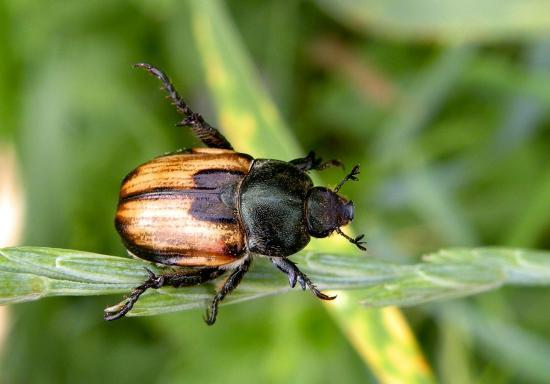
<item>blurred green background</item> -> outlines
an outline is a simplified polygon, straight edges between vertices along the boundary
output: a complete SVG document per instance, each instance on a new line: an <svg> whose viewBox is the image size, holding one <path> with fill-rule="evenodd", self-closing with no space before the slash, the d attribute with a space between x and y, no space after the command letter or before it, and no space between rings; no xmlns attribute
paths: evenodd
<svg viewBox="0 0 550 384"><path fill-rule="evenodd" d="M362 164L361 182L346 185L345 192L357 207L354 229L366 235L370 256L401 263L416 261L420 254L451 246L499 245L546 249L550 247L550 2L496 1L316 0L208 2L239 38L239 44L256 68L234 76L261 80L303 151L314 149L323 157L341 159L349 168L356 163ZM216 72L205 72L200 22L207 17L186 1L162 0L103 2L0 0L0 147L15 147L27 210L21 244L69 248L116 255L126 254L112 225L120 180L136 165L167 151L199 145L187 130L172 127L178 117L158 89L159 84L130 65L144 60L163 68L192 107L213 123L231 125L231 119L217 115L215 104L236 103L208 89ZM279 383L377 382L376 378L323 307L308 294L295 293L223 307L215 327L205 327L199 310L109 323L102 321L102 308L118 298L54 298L9 307L7 338L1 346L0 383L270 382ZM548 288L507 288L470 299L418 307L404 311L439 382L451 383L550 382L550 292ZM270 144L259 142L241 149L262 157L269 153ZM322 173L326 184L335 185L343 175L339 169ZM231 50L209 53L225 55L233 59Z"/></svg>

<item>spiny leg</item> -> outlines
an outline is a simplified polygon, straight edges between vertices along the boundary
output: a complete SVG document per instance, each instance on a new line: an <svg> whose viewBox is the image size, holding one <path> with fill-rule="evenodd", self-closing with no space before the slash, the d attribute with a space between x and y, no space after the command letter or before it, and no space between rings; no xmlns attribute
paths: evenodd
<svg viewBox="0 0 550 384"><path fill-rule="evenodd" d="M160 69L154 67L146 63L138 63L133 66L143 68L163 82L164 89L168 92L168 97L178 112L184 116L183 120L176 125L181 126L189 126L197 137L208 147L233 150L232 146L228 141L218 130L207 123L200 114L193 112L189 107L181 98L177 91L170 81L167 75L163 73Z"/></svg>
<svg viewBox="0 0 550 384"><path fill-rule="evenodd" d="M105 309L104 314L104 319L108 321L116 320L122 317L130 311L139 298L146 290L151 288L156 289L166 286L180 287L197 285L213 279L224 273L224 271L212 268L207 268L200 270L195 274L181 273L157 275L150 270L145 268L149 276L147 280L142 284L134 289L128 297L120 303L112 307Z"/></svg>
<svg viewBox="0 0 550 384"><path fill-rule="evenodd" d="M212 325L215 323L217 315L219 303L224 299L226 295L230 293L239 285L249 268L251 261L251 257L247 257L242 264L236 268L226 280L223 285L214 298L209 308L206 312L205 321L208 325Z"/></svg>
<svg viewBox="0 0 550 384"><path fill-rule="evenodd" d="M294 288L297 281L303 290L309 288L314 295L320 299L325 300L332 300L336 298L336 296L329 296L319 291L316 287L306 275L302 272L299 269L295 263L286 258L280 257L272 257L271 261L278 269L287 274L289 281L290 286Z"/></svg>
<svg viewBox="0 0 550 384"><path fill-rule="evenodd" d="M310 151L306 157L293 160L289 162L294 165L299 169L303 171L316 170L323 170L328 168L337 166L339 167L343 167L343 164L338 160L331 160L323 162L321 158L317 157L314 151Z"/></svg>

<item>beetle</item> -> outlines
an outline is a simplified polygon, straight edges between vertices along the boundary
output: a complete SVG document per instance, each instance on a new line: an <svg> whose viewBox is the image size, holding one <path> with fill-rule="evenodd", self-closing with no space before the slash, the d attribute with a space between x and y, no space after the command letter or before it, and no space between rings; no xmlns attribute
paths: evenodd
<svg viewBox="0 0 550 384"><path fill-rule="evenodd" d="M250 267L253 255L267 256L274 266L286 274L292 289L298 283L304 291L307 287L318 299L329 300L336 298L320 292L307 276L288 257L304 248L312 237L323 238L335 232L343 236L361 250L365 250L363 236L352 238L339 229L353 220L354 204L337 193L347 180L357 180L360 166L355 166L333 190L314 185L307 172L342 165L336 160L324 162L311 151L307 156L286 162L270 159L255 159L247 154L236 152L226 138L183 101L169 79L161 70L145 63L138 63L135 67L143 68L161 81L170 101L184 118L176 125L188 126L207 147L180 151L161 156L139 166L127 175L122 182L114 224L130 255L159 264L178 267L177 271L158 275L147 269L149 277L120 304L105 310L104 317L107 321L122 318L146 290L169 286L178 287L198 285L216 278L227 272L231 272L207 308L205 320L209 326L215 323L220 301L237 287Z"/></svg>

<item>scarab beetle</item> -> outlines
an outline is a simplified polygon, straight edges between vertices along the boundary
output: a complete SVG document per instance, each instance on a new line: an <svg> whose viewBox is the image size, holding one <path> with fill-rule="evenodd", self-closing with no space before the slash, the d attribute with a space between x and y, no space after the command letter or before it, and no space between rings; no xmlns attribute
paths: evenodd
<svg viewBox="0 0 550 384"><path fill-rule="evenodd" d="M288 162L269 159L255 159L246 154L235 152L225 137L198 114L193 112L181 98L167 76L160 70L148 64L141 63L134 66L143 68L162 81L169 98L183 118L178 126L189 126L196 135L208 147L181 151L158 157L136 168L122 182L115 220L115 225L129 253L133 256L164 265L181 266L181 271L158 275L148 270L149 278L139 286L119 305L105 310L105 320L114 320L124 316L147 289L168 286L179 287L197 285L216 278L227 271L231 272L207 309L205 321L210 325L215 322L219 303L238 285L249 268L253 254L268 257L275 266L287 275L291 288L298 282L303 289L309 288L314 295L323 300L331 300L335 298L321 293L310 280L288 257L304 248L312 237L323 238L336 231L364 251L363 235L353 239L339 229L353 220L354 204L337 194L347 180L357 180L358 165L333 190L314 186L307 172L341 164L335 160L323 162L311 152L305 157Z"/></svg>

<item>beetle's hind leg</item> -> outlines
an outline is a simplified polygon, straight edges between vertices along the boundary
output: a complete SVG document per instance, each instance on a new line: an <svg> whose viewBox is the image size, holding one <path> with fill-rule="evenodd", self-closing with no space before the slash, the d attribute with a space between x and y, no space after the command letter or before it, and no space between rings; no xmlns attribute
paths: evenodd
<svg viewBox="0 0 550 384"><path fill-rule="evenodd" d="M251 262L250 256L247 256L243 263L238 266L231 274L226 280L223 285L214 298L209 308L206 312L205 321L208 325L212 325L215 323L217 315L219 303L224 299L226 295L232 292L240 283L242 279L248 270Z"/></svg>
<svg viewBox="0 0 550 384"><path fill-rule="evenodd" d="M289 162L302 171L317 170L323 170L332 167L342 167L343 169L343 164L338 160L331 160L323 162L321 158L317 157L314 151L310 151L306 157L293 160Z"/></svg>
<svg viewBox="0 0 550 384"><path fill-rule="evenodd" d="M308 287L314 295L320 299L325 300L332 300L336 298L336 296L329 296L319 291L316 287L307 276L302 272L299 269L295 263L286 258L280 257L271 257L271 262L280 270L285 273L288 277L290 286L294 288L297 281L304 291Z"/></svg>
<svg viewBox="0 0 550 384"><path fill-rule="evenodd" d="M146 268L146 270L149 276L145 282L134 289L126 299L120 303L114 306L105 309L104 314L104 319L108 321L116 320L127 314L132 308L142 294L150 288L157 289L166 286L180 287L197 285L213 279L224 273L223 269L207 268L199 270L196 274L181 273L158 275Z"/></svg>
<svg viewBox="0 0 550 384"><path fill-rule="evenodd" d="M161 80L170 100L178 112L184 116L183 120L176 125L181 126L189 126L193 132L206 146L216 148L233 150L232 146L228 141L218 130L207 123L200 114L193 112L189 107L182 99L166 74L163 73L160 69L156 68L149 64L145 63L138 63L133 66L146 69L151 74Z"/></svg>

